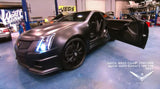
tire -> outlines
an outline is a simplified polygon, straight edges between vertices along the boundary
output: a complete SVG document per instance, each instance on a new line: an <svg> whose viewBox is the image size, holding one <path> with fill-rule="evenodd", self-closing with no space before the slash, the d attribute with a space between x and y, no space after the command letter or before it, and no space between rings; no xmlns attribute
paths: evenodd
<svg viewBox="0 0 160 89"><path fill-rule="evenodd" d="M75 38L70 40L69 40L65 46L63 50L63 55L62 64L63 68L67 70L71 70L77 68L81 65L82 65L82 64L84 61L85 57L87 53L86 49L86 45L85 45L84 41L79 38Z"/></svg>

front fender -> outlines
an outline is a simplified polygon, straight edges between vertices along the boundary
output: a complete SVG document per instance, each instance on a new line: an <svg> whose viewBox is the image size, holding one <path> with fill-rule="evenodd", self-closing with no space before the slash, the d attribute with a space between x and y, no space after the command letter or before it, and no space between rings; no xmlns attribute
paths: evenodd
<svg viewBox="0 0 160 89"><path fill-rule="evenodd" d="M63 30L57 33L56 34L55 38L54 39L53 46L57 47L58 48L58 52L60 55L66 43L71 39L76 38L80 38L86 43L87 43L87 39L88 37L87 33L88 33L87 27L83 25L82 27L74 27L69 29Z"/></svg>

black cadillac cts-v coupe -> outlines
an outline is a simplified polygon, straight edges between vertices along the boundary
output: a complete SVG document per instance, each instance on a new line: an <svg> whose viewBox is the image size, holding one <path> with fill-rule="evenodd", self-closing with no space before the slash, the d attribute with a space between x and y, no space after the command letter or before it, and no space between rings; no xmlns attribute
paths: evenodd
<svg viewBox="0 0 160 89"><path fill-rule="evenodd" d="M70 14L61 18L56 22L55 23L34 28L21 34L18 39L15 46L16 58L19 64L25 67L31 71L38 74L42 75L46 74L62 69L74 69L80 66L83 62L88 51L90 50L101 43L109 41L111 39L116 39L141 48L144 48L148 38L148 26L143 21L139 20L134 17L131 16L127 19L120 20L106 19L104 18L104 14L103 12L95 11L86 11L82 12L79 12Z"/></svg>

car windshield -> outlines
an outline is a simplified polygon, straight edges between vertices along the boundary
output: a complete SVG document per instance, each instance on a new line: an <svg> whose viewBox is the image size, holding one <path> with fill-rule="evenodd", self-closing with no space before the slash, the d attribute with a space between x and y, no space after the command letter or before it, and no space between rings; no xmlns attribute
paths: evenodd
<svg viewBox="0 0 160 89"><path fill-rule="evenodd" d="M73 13L63 17L59 20L59 22L64 21L85 21L88 16L90 12L90 11L86 12L83 12Z"/></svg>

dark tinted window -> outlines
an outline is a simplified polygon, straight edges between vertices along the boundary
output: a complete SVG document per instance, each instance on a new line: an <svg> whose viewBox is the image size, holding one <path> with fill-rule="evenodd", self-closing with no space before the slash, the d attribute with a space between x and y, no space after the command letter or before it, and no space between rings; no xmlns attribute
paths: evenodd
<svg viewBox="0 0 160 89"><path fill-rule="evenodd" d="M102 13L96 12L95 12L90 19L90 22L94 21L94 22L98 21L100 24L101 20L103 20L103 18L101 14Z"/></svg>
<svg viewBox="0 0 160 89"><path fill-rule="evenodd" d="M90 11L86 12L82 12L74 13L68 15L64 17L61 17L63 18L58 21L85 21L88 16L90 12Z"/></svg>
<svg viewBox="0 0 160 89"><path fill-rule="evenodd" d="M2 24L0 24L0 27L6 27Z"/></svg>

